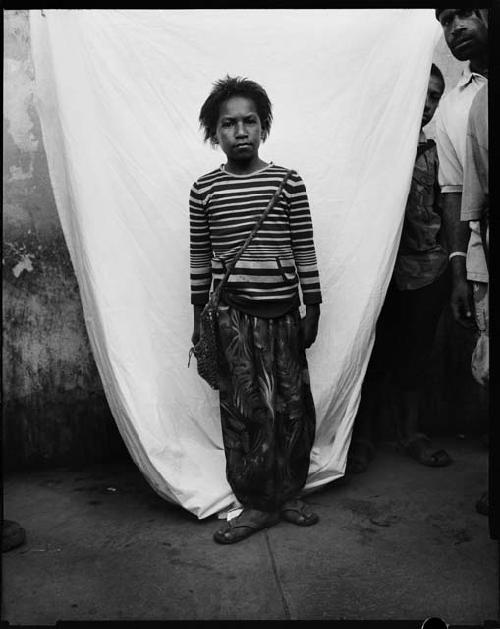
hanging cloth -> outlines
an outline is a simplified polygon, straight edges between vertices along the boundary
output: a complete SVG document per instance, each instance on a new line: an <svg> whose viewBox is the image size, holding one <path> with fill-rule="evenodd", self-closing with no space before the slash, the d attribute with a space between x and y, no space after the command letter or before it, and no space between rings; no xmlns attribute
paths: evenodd
<svg viewBox="0 0 500 629"><path fill-rule="evenodd" d="M37 93L36 103L58 212L79 285L87 331L109 405L132 458L155 491L203 519L233 504L234 498L226 478L217 394L186 364L193 324L189 288L189 192L194 179L225 162L225 155L203 144L197 114L214 81L228 74L245 76L264 85L273 103L274 121L269 138L259 151L261 158L300 172L309 196L323 297L318 340L307 353L318 425L306 488L313 489L342 476L361 387L374 338L375 325L394 264L415 155L434 46L441 31L432 10L59 10L29 11Z"/></svg>

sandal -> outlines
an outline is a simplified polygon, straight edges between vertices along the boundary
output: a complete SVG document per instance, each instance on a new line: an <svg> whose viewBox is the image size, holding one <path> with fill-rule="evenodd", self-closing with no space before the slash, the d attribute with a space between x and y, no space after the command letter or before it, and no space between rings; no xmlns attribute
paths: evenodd
<svg viewBox="0 0 500 629"><path fill-rule="evenodd" d="M280 513L281 516L284 520L299 526L311 526L315 524L319 521L319 517L316 513L312 512L306 504L300 500L296 499L285 503L281 508Z"/></svg>
<svg viewBox="0 0 500 629"><path fill-rule="evenodd" d="M475 505L476 511L480 514L485 515L489 515L489 496L488 492L484 492L479 499L479 500L476 501Z"/></svg>
<svg viewBox="0 0 500 629"><path fill-rule="evenodd" d="M433 452L430 446L430 440L426 435L419 433L413 437L403 445L405 452L420 463L430 467L444 467L451 464L452 460L448 453L443 449L437 450Z"/></svg>
<svg viewBox="0 0 500 629"><path fill-rule="evenodd" d="M220 544L229 544L236 543L245 539L259 531L273 526L279 523L279 518L277 514L270 514L267 519L259 523L253 521L248 518L245 522L245 517L249 512L244 510L240 515L230 520L221 528L214 533L213 537L214 541Z"/></svg>
<svg viewBox="0 0 500 629"><path fill-rule="evenodd" d="M26 537L25 529L18 524L17 522L9 520L2 520L2 552L6 552L15 548L25 543Z"/></svg>
<svg viewBox="0 0 500 629"><path fill-rule="evenodd" d="M366 471L370 462L372 461L375 455L375 450L374 446L370 441L363 439L356 439L352 441L349 450L347 460L347 472L352 473L362 473Z"/></svg>

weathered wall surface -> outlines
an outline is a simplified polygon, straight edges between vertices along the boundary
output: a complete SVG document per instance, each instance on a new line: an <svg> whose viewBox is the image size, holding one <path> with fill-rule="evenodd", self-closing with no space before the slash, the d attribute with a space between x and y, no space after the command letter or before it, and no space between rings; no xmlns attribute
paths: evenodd
<svg viewBox="0 0 500 629"><path fill-rule="evenodd" d="M60 225L52 192L39 121L34 106L34 73L30 50L28 11L5 11L4 17L4 149L3 318L4 322L3 359L4 428L5 460L7 468L48 463L57 464L88 460L102 460L122 451L121 439L110 415L90 349L84 325L78 287Z"/></svg>
<svg viewBox="0 0 500 629"><path fill-rule="evenodd" d="M77 284L58 218L50 182L39 122L33 102L34 73L30 50L28 11L17 10L4 12L4 208L3 303L4 329L3 372L5 461L8 468L48 464L65 464L127 456L106 402L86 334ZM485 425L486 403L484 394L470 377L470 356L473 344L471 336L452 322L448 311L441 322L432 366L427 384L429 394L425 410L430 430L465 431ZM461 69L441 40L436 50L435 61L444 73L449 87L456 82Z"/></svg>

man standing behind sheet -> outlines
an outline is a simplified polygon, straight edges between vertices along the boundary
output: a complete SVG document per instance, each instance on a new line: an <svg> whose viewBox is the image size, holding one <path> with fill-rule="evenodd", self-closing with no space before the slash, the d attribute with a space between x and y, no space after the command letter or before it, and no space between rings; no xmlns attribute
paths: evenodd
<svg viewBox="0 0 500 629"><path fill-rule="evenodd" d="M475 221L479 222L480 235L487 266L488 265L489 215L488 154L488 86L486 85L480 89L471 106L468 123L466 147L466 154L461 211L461 220L466 222ZM478 340L472 358L472 373L477 382L486 387L489 381L489 309L488 296L489 292L488 283L473 282L473 287L476 310L476 324L478 328Z"/></svg>
<svg viewBox="0 0 500 629"><path fill-rule="evenodd" d="M466 147L466 160L465 164L461 214L461 221L479 220L480 224L480 230L483 247L486 255L486 261L488 267L489 241L489 184L488 161L488 85L486 84L478 93L474 99L469 114Z"/></svg>
<svg viewBox="0 0 500 629"><path fill-rule="evenodd" d="M467 122L471 104L479 90L487 83L488 69L488 34L487 9L436 9L436 16L442 26L445 40L453 56L459 60L469 62L456 86L440 103L436 117L436 141L439 159L439 181L443 195L443 222L448 246L452 279L451 307L456 321L467 327L474 327L472 313L482 309L480 304L474 305L473 296L477 300L484 291L471 289L477 284L484 286L488 281L488 271L481 241L479 224L476 220L469 223L460 220L466 145Z"/></svg>
<svg viewBox="0 0 500 629"><path fill-rule="evenodd" d="M452 291L451 304L455 320L468 327L474 326L471 311L474 310L475 326L478 332L478 341L472 357L472 373L477 381L486 386L489 378L488 336L489 326L488 293L487 240L486 225L488 200L487 145L488 23L488 11L484 9L436 9L436 16L442 25L445 39L453 55L460 61L468 60L469 64L457 85L442 102L438 111L436 123L436 138L440 164L439 179L444 199L443 220L449 245L452 276ZM471 135L475 135L474 126L476 121L481 128L478 137L482 145L482 155L477 151L474 159L472 155ZM476 504L476 509L483 514L488 514L488 495L486 491ZM480 206L475 205L480 197Z"/></svg>
<svg viewBox="0 0 500 629"><path fill-rule="evenodd" d="M442 311L449 297L448 254L442 242L442 219L441 198L437 179L438 163L435 142L426 138L423 128L432 118L445 88L444 78L436 65L432 64L409 194L407 200L401 238L391 281L377 322L375 341L363 384L359 409L355 420L353 434L348 454L347 471L357 473L364 472L374 455L374 432L376 416L382 411L387 395L382 392L386 377L391 383L391 400L394 404L398 441L406 453L422 464L432 467L441 467L451 464L451 457L443 449L435 450L429 439L421 430L421 414L424 395L423 384L430 360L435 334Z"/></svg>
<svg viewBox="0 0 500 629"><path fill-rule="evenodd" d="M469 114L467 134L461 214L462 221L479 220L482 243L488 265L489 215L488 144L488 86L486 85L480 89L473 102ZM482 308L476 310L476 319L478 327L478 340L472 358L472 371L474 379L487 388L489 381L489 319L488 315L489 305L489 284L475 283L473 289L482 293L476 297L475 302ZM489 515L489 491L485 491L476 503L476 510L485 515ZM492 476L490 472L490 491L493 491ZM492 447L490 457L494 455L496 450Z"/></svg>

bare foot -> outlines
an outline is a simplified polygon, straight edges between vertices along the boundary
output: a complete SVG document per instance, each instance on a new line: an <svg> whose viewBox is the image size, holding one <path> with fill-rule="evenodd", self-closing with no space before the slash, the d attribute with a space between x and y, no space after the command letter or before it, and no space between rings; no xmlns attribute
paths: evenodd
<svg viewBox="0 0 500 629"><path fill-rule="evenodd" d="M432 446L429 438L424 435L419 433L405 442L404 447L406 453L423 465L431 467L442 467L450 465L452 463L452 459L444 449L435 450Z"/></svg>

